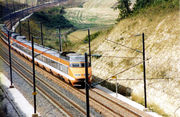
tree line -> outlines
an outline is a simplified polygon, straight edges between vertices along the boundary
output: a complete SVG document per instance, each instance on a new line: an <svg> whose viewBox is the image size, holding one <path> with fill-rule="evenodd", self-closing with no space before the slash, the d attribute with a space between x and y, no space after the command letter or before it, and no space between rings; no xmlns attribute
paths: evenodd
<svg viewBox="0 0 180 117"><path fill-rule="evenodd" d="M130 5L132 5L132 1L130 0L118 0L118 3L116 7L114 8L117 9L120 11L119 16L117 20L120 21L120 20L125 18L134 12L136 12L140 9L147 7L149 5L154 4L158 4L164 2L171 1L173 0L136 0L136 1L133 7Z"/></svg>

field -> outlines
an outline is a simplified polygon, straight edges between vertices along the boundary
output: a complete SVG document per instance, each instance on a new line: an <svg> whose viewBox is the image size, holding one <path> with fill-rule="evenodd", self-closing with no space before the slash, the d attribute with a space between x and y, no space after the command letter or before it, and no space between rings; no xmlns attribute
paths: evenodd
<svg viewBox="0 0 180 117"><path fill-rule="evenodd" d="M70 8L66 9L66 13L65 17L69 20L78 28L87 28L98 27L102 27L112 25L114 24L116 19L118 15L118 11L114 11L113 8L117 1L115 0L87 0L83 5L75 8Z"/></svg>
<svg viewBox="0 0 180 117"><path fill-rule="evenodd" d="M66 13L65 16L78 30L68 35L68 40L70 40L72 44L73 45L72 50L76 50L76 49L79 45L83 45L83 40L87 35L87 31L88 27L91 31L91 34L101 30L104 31L104 29L107 29L115 24L119 12L114 10L113 8L117 2L117 0L84 0L84 2L80 1L83 3L76 7L70 8L65 9Z"/></svg>

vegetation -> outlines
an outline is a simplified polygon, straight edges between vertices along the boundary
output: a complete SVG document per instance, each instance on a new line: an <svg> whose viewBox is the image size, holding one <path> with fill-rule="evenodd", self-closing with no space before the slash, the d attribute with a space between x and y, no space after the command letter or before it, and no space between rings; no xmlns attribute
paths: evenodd
<svg viewBox="0 0 180 117"><path fill-rule="evenodd" d="M55 8L53 8L51 9L46 12L45 11L35 12L32 18L33 19L44 24L46 26L52 28L58 28L56 27L65 28L71 28L74 26L62 15L66 12L63 10L64 8L59 9Z"/></svg>
<svg viewBox="0 0 180 117"><path fill-rule="evenodd" d="M164 117L168 117L171 116L167 114L165 110L164 112L164 110L160 108L160 106L155 103L150 103L149 102L148 107L151 111L156 112ZM137 102L142 105L146 105L144 103L144 99L142 95L141 96L134 94L131 95L132 99L131 97L132 100Z"/></svg>
<svg viewBox="0 0 180 117"><path fill-rule="evenodd" d="M92 41L92 50L95 51L101 52L102 56L131 56L140 57L140 59L120 59L114 58L110 59L108 58L92 59L93 72L97 77L101 77L102 80L108 77L134 65L142 61L142 55L127 48L123 46L114 44L106 41L103 39L107 38L115 42L119 43L128 47L137 49L142 51L142 43L141 37L133 36L145 32L146 47L147 57L151 59L146 62L147 72L147 97L148 105L150 109L164 116L179 116L180 110L176 111L179 107L180 102L178 101L180 89L179 82L173 79L180 76L177 73L179 66L175 63L179 62L176 59L179 52L177 49L179 46L179 40L178 36L180 31L177 25L179 22L179 6L178 0L154 0L150 3L142 6L138 8L136 3L130 14L119 22L110 32L110 34L106 35L105 38L100 39L98 37ZM131 94L131 98L137 102L143 104L144 100L143 87L143 66L142 64L119 75L119 83L124 86L133 89ZM108 88L115 90L110 84ZM164 78L171 78L168 80ZM122 79L128 79L123 81ZM130 78L133 80L127 80Z"/></svg>
<svg viewBox="0 0 180 117"><path fill-rule="evenodd" d="M163 4L162 7L166 8L165 7L164 5L167 3L165 2L168 2L172 5L168 7L175 8L173 7L178 7L179 3L179 1L177 0L136 0L136 2L134 6L132 7L134 8L129 8L133 6L131 6L131 1L129 0L118 0L118 5L114 8L117 9L120 11L117 21L118 21L127 17L131 15L136 14L143 9L148 7L151 6L155 6Z"/></svg>
<svg viewBox="0 0 180 117"><path fill-rule="evenodd" d="M122 19L126 17L132 12L130 8L131 3L130 0L118 0L118 4L115 8L115 9L119 9L120 13L119 12L119 16L117 20L118 20Z"/></svg>
<svg viewBox="0 0 180 117"><path fill-rule="evenodd" d="M98 0L98 3L97 0L89 0L85 2L83 2L85 3L80 5L80 6L72 8L68 8L64 11L66 11L65 16L77 29L95 28L100 27L108 27L114 24L115 24L115 19L116 19L118 15L118 11L113 10L113 8L112 8L116 3L118 1L114 0Z"/></svg>
<svg viewBox="0 0 180 117"><path fill-rule="evenodd" d="M99 31L95 33L90 35L90 41L91 41L99 36L101 33L100 31ZM84 40L84 43L88 43L89 42L89 38L88 35L87 35Z"/></svg>
<svg viewBox="0 0 180 117"><path fill-rule="evenodd" d="M40 38L41 36L40 31L41 33L40 23L44 24L43 25L43 31L44 45L49 47L55 49L59 50L59 31L58 29L60 26L61 30L61 38L63 43L63 47L64 51L68 50L71 45L71 42L67 39L67 35L71 32L74 31L74 26L63 16L65 12L64 9L64 7L54 7L52 8L46 9L42 11L36 12L33 15L30 19L30 27L31 35L33 35L35 39L35 42L40 44L41 42ZM21 28L22 34L26 36L28 40L28 26L27 21L24 21L20 24L22 24ZM19 27L17 27L16 31L19 32Z"/></svg>

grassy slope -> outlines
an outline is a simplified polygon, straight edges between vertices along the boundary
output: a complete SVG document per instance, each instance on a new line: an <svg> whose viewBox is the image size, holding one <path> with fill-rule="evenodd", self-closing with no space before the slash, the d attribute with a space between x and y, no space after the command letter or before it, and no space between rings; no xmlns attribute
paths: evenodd
<svg viewBox="0 0 180 117"><path fill-rule="evenodd" d="M126 46L142 50L142 44L141 37L135 37L132 35L138 34L145 33L146 53L146 57L151 59L146 62L147 66L147 93L148 105L151 109L156 111L164 116L180 116L180 109L178 109L180 104L179 98L180 96L180 85L179 76L178 72L180 72L180 63L179 65L180 51L179 47L180 45L180 20L179 15L178 4L174 9L171 3L167 3L159 6L152 7L142 10L142 12L132 17L123 20L118 23L111 31L105 32L95 40L92 43L92 49L93 53L99 53L105 56L135 57L140 57L140 59L136 58L132 59L126 59L103 57L99 59L93 59L93 74L103 79L113 75L142 61L142 54L136 52L122 46L106 41L105 40L106 38L119 43L126 45ZM119 84L132 89L132 99L139 102L143 104L143 69L142 65L140 65L123 73L118 75L118 79L142 79L140 80L119 80ZM83 45L76 49L81 53L88 52L87 47ZM160 78L170 78L169 80L163 79L157 79Z"/></svg>

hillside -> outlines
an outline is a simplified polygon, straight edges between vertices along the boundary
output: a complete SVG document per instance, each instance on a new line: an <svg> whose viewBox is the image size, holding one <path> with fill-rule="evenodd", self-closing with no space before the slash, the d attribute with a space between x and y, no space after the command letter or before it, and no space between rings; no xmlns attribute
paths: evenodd
<svg viewBox="0 0 180 117"><path fill-rule="evenodd" d="M66 13L65 17L73 23L76 27L81 28L87 28L91 27L106 26L113 25L115 23L115 19L116 19L118 15L118 11L114 11L112 7L116 4L117 0L84 0L84 4L80 4L79 7L75 7L66 9Z"/></svg>
<svg viewBox="0 0 180 117"><path fill-rule="evenodd" d="M175 116L180 117L180 74L179 76L180 69L180 21L178 5L176 0L173 2L169 2L156 6L154 6L141 10L140 13L120 21L112 30L107 31L103 31L99 37L92 41L92 50L93 54L99 54L103 56L100 58L93 58L92 61L93 74L101 79L105 79L110 77L124 70L131 68L127 71L117 75L118 79L119 87L119 92L123 92L121 90L127 91L124 94L130 93L130 98L142 104L143 104L143 68L142 64L135 66L137 67L130 68L135 65L142 61L142 54L133 50L136 49L142 51L142 43L141 36L136 36L134 35L145 33L146 54L147 62L146 60L147 88L147 101L148 105L152 110L157 112L164 116ZM87 52L88 45L83 45L76 49L81 53ZM115 81L112 80L107 82L113 83ZM126 58L120 58L122 57L128 57ZM103 83L103 85L107 83Z"/></svg>
<svg viewBox="0 0 180 117"><path fill-rule="evenodd" d="M66 11L65 17L78 29L82 29L93 28L92 33L99 31L99 36L92 41L92 54L99 54L103 57L98 58L92 57L92 63L93 75L95 76L94 80L95 82L103 80L117 74L119 87L119 92L144 105L143 94L143 65L137 63L142 63L142 54L138 51L142 51L142 43L141 36L136 36L145 33L146 56L147 92L147 99L148 107L153 111L155 111L164 116L180 117L180 74L179 76L180 68L180 16L179 5L178 0L171 0L155 6L151 6L141 10L137 13L127 18L120 21L119 23L115 24L115 20L118 15L118 11L114 11L113 8L118 0L69 0L68 7L65 11ZM64 34L64 45L68 44L68 47L64 46L63 50L72 50L84 54L84 52L88 52L88 45L83 42L87 34L87 30L79 30L68 35L66 41ZM44 31L44 37L47 36L47 46L58 49L59 44L58 37L58 30L54 29L48 28L43 25ZM31 31L39 37L40 25L34 21L31 21ZM114 81L109 79L108 81L101 84L113 90L114 90ZM23 27L27 29L27 24L24 23ZM114 26L107 30L106 25L107 27ZM65 33L66 30L61 32ZM125 72L120 72L125 70Z"/></svg>
<svg viewBox="0 0 180 117"><path fill-rule="evenodd" d="M52 48L57 49L59 48L59 44L58 33L57 27L60 26L62 27L61 30L63 42L63 50L66 51L73 51L74 48L80 44L82 44L84 38L86 37L87 33L87 28L91 28L91 33L94 33L100 30L105 29L115 24L115 21L118 15L118 11L114 11L111 7L116 4L116 0L111 1L107 0L105 0L103 3L102 0L94 1L96 0L69 0L69 1L62 5L61 5L51 8L35 13L34 14L30 19L31 31L33 32L30 32L38 37L39 37L40 33L40 26L38 22L42 22L43 24L44 38L45 45ZM27 27L27 22L22 22L22 30L24 34L28 36ZM102 13L102 4L104 6L104 10ZM72 26L63 26L60 25L65 25L68 24ZM61 13L61 8L63 8L63 13ZM17 28L17 32L19 32L19 28ZM82 11L77 11L80 10ZM39 42L41 41L36 41Z"/></svg>

